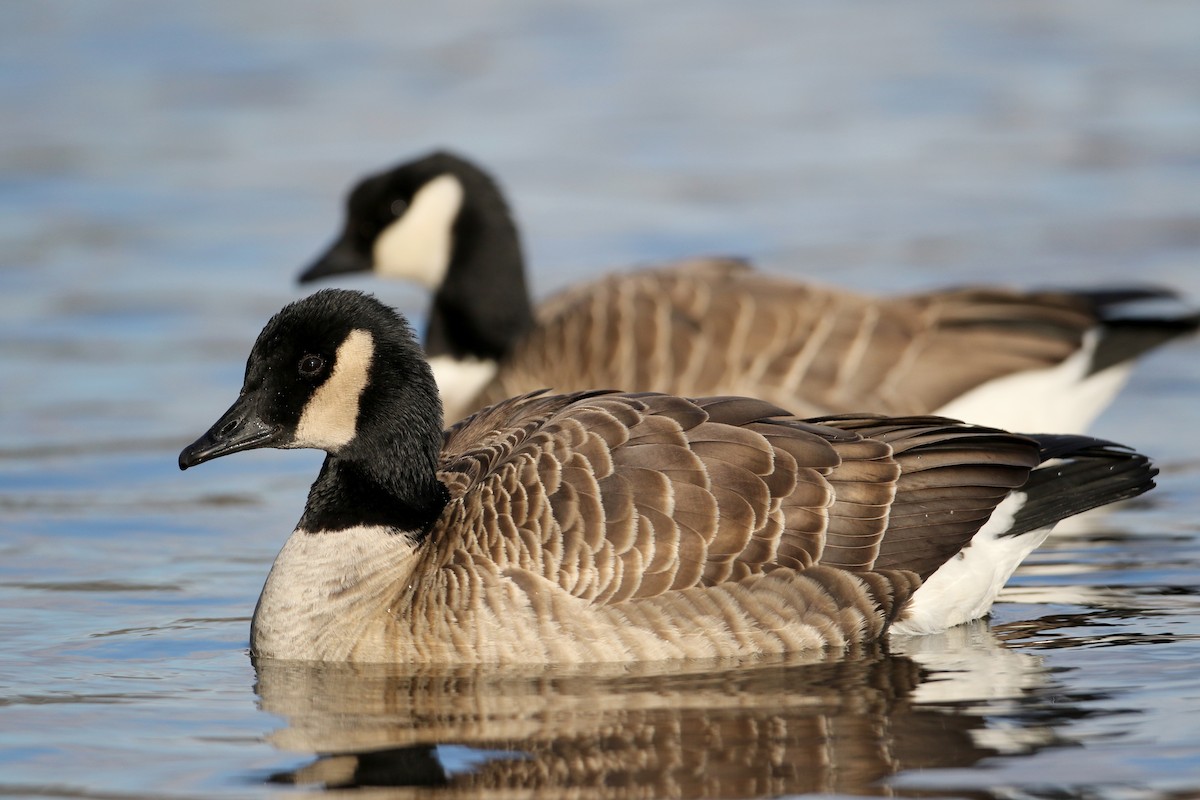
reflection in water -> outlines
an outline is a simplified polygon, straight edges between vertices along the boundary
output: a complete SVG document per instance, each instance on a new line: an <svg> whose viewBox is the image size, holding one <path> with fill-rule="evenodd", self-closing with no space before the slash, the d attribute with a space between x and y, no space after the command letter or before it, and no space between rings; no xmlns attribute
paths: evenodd
<svg viewBox="0 0 1200 800"><path fill-rule="evenodd" d="M263 710L284 716L288 725L271 736L276 746L319 756L297 770L273 776L272 781L333 788L372 786L440 787L455 795L487 790L519 790L522 796L559 797L566 788L600 796L745 797L804 792L893 793L881 781L904 770L969 766L988 756L1032 750L1054 741L1045 719L1007 732L1004 726L988 729L996 700L1016 699L1048 680L1036 659L1001 647L982 623L952 631L952 641L933 636L898 644L913 651L908 655L887 654L876 648L825 661L804 661L794 657L745 663L717 662L565 671L539 668L526 671L462 668L436 670L339 664L257 663Z"/></svg>
<svg viewBox="0 0 1200 800"><path fill-rule="evenodd" d="M1023 647L1040 650L1167 644L1200 640L1200 635L1165 631L1151 633L1139 629L1149 619L1166 616L1162 611L1134 609L1110 609L1103 611L1046 615L1038 619L1005 625L1002 634L1006 641L1020 641ZM1194 601L1194 593L1183 595Z"/></svg>

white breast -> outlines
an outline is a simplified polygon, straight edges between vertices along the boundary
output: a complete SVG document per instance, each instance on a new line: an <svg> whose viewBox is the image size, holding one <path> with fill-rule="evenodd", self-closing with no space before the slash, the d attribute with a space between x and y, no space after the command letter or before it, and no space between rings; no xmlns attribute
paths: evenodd
<svg viewBox="0 0 1200 800"><path fill-rule="evenodd" d="M389 601L387 594L397 592L413 566L414 543L411 536L378 526L362 526L339 531L311 533L298 528L288 539L276 559L267 578L252 622L251 647L255 655L297 660L345 660L352 649L371 648L374 641L382 642Z"/></svg>

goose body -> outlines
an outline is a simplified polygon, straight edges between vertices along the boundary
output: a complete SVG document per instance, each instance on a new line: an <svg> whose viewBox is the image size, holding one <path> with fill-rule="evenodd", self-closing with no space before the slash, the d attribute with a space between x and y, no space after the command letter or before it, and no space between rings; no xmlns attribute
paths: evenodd
<svg viewBox="0 0 1200 800"><path fill-rule="evenodd" d="M1021 436L935 417L890 418L859 413L804 422L768 402L740 397L700 398L598 391L516 397L491 406L443 432L436 383L407 324L396 312L361 292L326 290L287 306L266 325L249 356L243 389L234 405L179 458L181 468L254 447L316 447L328 453L300 521L273 564L253 618L251 641L256 656L294 659L437 663L633 661L835 649L897 632L928 633L986 614L1004 581L1058 519L1151 489L1155 472L1144 456L1082 435Z"/></svg>
<svg viewBox="0 0 1200 800"><path fill-rule="evenodd" d="M1082 432L1119 391L1138 355L1200 326L1198 314L1131 316L1132 302L1172 297L1169 291L1142 288L1079 292L965 288L883 298L813 285L758 272L733 259L702 259L607 276L566 290L535 309L529 298L518 231L499 186L487 173L461 157L441 151L366 178L349 194L344 230L331 247L301 275L302 282L354 270L416 281L433 291L425 342L451 421L497 400L548 387L559 393L608 386L692 396L722 394L759 396L806 416L868 409L892 415L941 414L1008 429Z"/></svg>

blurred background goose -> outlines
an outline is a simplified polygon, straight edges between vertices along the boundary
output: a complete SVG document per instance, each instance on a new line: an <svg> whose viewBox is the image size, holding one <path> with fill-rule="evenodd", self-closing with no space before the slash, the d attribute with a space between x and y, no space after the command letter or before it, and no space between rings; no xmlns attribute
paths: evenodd
<svg viewBox="0 0 1200 800"><path fill-rule="evenodd" d="M439 151L360 180L348 196L344 231L300 277L302 282L359 270L418 282L433 292L424 343L451 420L504 398L547 387L560 392L605 387L686 395L737 394L763 398L804 416L867 410L894 415L935 413L1012 430L1083 432L1119 391L1138 356L1172 338L1197 330L1200 313L1137 316L1133 304L1174 297L1170 291L1154 288L1022 292L1000 288L958 288L882 299L759 273L734 259L701 259L607 277L567 289L534 309L530 300L518 230L497 182L471 161Z"/></svg>
<svg viewBox="0 0 1200 800"><path fill-rule="evenodd" d="M248 358L243 389L231 408L178 458L181 470L239 450L266 447L323 449L327 455L299 523L272 566L254 615L250 645L257 656L297 659L432 663L633 661L829 650L895 633L934 633L986 614L1011 572L1061 518L1150 490L1155 472L1145 457L1107 442L1077 435L1020 436L940 418L849 415L805 422L760 399L595 392L517 397L487 408L443 433L437 385L405 320L386 305L357 291L325 290L285 307L263 329Z"/></svg>

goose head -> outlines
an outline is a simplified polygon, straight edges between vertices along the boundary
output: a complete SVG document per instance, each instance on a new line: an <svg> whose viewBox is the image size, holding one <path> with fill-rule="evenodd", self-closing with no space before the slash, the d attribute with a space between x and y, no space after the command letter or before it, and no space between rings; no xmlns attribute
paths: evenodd
<svg viewBox="0 0 1200 800"><path fill-rule="evenodd" d="M494 179L476 165L450 152L439 151L364 177L350 191L346 200L344 227L333 243L298 278L303 283L342 273L369 272L385 277L414 281L434 291L441 286L455 262L463 262L481 239L493 239L492 244L510 237L515 243L517 236L507 205Z"/></svg>
<svg viewBox="0 0 1200 800"><path fill-rule="evenodd" d="M298 278L301 283L347 273L370 272L381 277L413 281L434 292L424 339L427 355L488 362L502 358L535 322L525 279L525 266L519 235L507 203L496 181L477 165L450 152L439 151L362 178L347 196L343 228L337 238Z"/></svg>
<svg viewBox="0 0 1200 800"><path fill-rule="evenodd" d="M433 376L406 321L388 306L361 292L329 289L286 306L267 323L248 356L243 386L235 402L204 435L180 452L179 465L182 470L236 452L266 447L321 449L328 454L322 473L313 487L306 515L311 523L335 527L374 522L413 529L430 523L445 504L446 492L435 476L442 435L442 410Z"/></svg>

